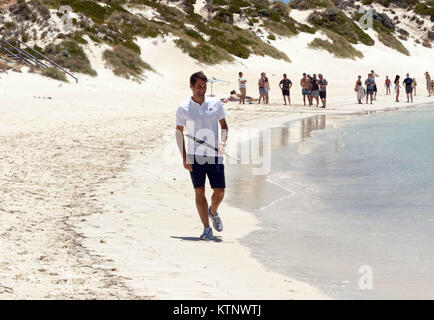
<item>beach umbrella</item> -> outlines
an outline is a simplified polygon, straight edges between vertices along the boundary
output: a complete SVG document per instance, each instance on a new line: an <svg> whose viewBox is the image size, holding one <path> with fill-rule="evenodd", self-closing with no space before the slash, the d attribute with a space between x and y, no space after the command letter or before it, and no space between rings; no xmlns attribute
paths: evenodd
<svg viewBox="0 0 434 320"><path fill-rule="evenodd" d="M211 83L211 92L210 96L214 96L213 93L213 84L217 82L224 83L228 83L229 85L229 81L221 80L214 78L216 77L212 77L206 82Z"/></svg>

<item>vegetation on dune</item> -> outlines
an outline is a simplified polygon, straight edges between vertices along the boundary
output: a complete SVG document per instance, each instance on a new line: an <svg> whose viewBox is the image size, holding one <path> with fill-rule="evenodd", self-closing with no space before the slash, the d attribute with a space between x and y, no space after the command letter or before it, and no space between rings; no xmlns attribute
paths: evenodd
<svg viewBox="0 0 434 320"><path fill-rule="evenodd" d="M290 1L289 6L294 9L305 10L310 9L323 8L327 8L334 7L334 5L333 1L329 0L294 0Z"/></svg>
<svg viewBox="0 0 434 320"><path fill-rule="evenodd" d="M379 41L385 45L401 53L406 55L410 55L408 50L393 34L395 30L395 26L393 22L384 14L380 14L374 11L373 14L373 29L377 32ZM360 13L356 13L352 16L354 20L359 20L362 15Z"/></svg>
<svg viewBox="0 0 434 320"><path fill-rule="evenodd" d="M132 78L136 80L142 80L142 74L144 70L152 70L152 68L140 58L140 56L137 52L130 49L124 46L118 46L113 47L113 49L108 49L103 52L103 58L106 62L109 67L112 68L114 74L128 79Z"/></svg>
<svg viewBox="0 0 434 320"><path fill-rule="evenodd" d="M406 55L409 56L410 54L408 50L393 34L393 30L387 28L378 21L374 19L373 26L374 30L378 33L378 37L380 42L381 42L385 45L396 50L401 53Z"/></svg>
<svg viewBox="0 0 434 320"><path fill-rule="evenodd" d="M375 2L376 3L382 4L384 7L388 7L392 4L402 8L411 8L420 2L417 0L362 0L362 3L365 5L369 5Z"/></svg>
<svg viewBox="0 0 434 320"><path fill-rule="evenodd" d="M333 41L324 40L316 37L313 41L308 44L308 47L314 49L322 49L327 51L331 53L335 56L339 58L353 59L358 58L363 58L363 53L356 49L343 37L329 30L323 29L322 31Z"/></svg>
<svg viewBox="0 0 434 320"><path fill-rule="evenodd" d="M66 82L67 82L66 76L64 72L56 68L52 67L48 68L46 68L42 69L41 74L47 77L61 81Z"/></svg>
<svg viewBox="0 0 434 320"><path fill-rule="evenodd" d="M367 34L356 24L340 10L336 8L330 8L321 12L315 11L309 15L308 19L310 23L319 28L322 28L330 30L340 35L346 39L351 43L356 44L360 42L366 45L370 46L374 45L375 41Z"/></svg>
<svg viewBox="0 0 434 320"><path fill-rule="evenodd" d="M47 46L44 50L44 54L63 67L72 71L91 75L95 76L97 75L96 71L91 68L90 62L83 50L82 47L75 42L70 40L65 40L58 44L51 44Z"/></svg>
<svg viewBox="0 0 434 320"><path fill-rule="evenodd" d="M415 6L414 11L419 14L421 15L428 16L434 16L434 1L430 1L425 3L420 3Z"/></svg>
<svg viewBox="0 0 434 320"><path fill-rule="evenodd" d="M312 48L324 49L338 57L354 59L363 55L351 45L361 43L370 46L374 45L374 40L355 23L356 15L351 20L340 8L350 5L343 0L293 0L288 4L279 1L257 0L214 0L206 5L209 15L204 17L194 12L194 6L197 0L183 0L178 2L179 6L169 6L165 3L152 0L34 0L30 1L18 0L11 10L15 22L7 22L0 26L0 31L15 35L24 40L33 40L52 38L54 32L56 38L64 41L39 49L47 54L55 61L74 72L96 75L82 49L89 43L86 34L93 42L107 44L112 48L103 53L108 66L113 68L115 74L129 78L140 79L143 70L151 70L150 66L140 58L141 51L136 42L138 37L148 38L169 35L175 38L175 45L197 61L207 64L215 64L227 61L234 61L235 57L247 59L252 55L268 56L286 61L291 61L288 56L271 45L276 38L294 36L301 32L314 33L319 29L327 34L329 40L315 39L308 45ZM73 31L61 31L47 25L47 29L40 35L28 30L18 30L21 21L43 22L50 19L51 14L48 8L57 9L62 5L69 5L78 16L73 19ZM408 51L394 35L395 23L385 15L377 14L373 26L381 42L405 55ZM364 3L376 2L388 7L392 4L414 10L419 15L433 15L433 1L421 2L414 0L363 0ZM302 9L322 9L312 13L307 20L312 25L301 24L289 16L291 8ZM134 5L144 9L151 8L157 14L157 19L149 19L144 15L131 13L127 6ZM236 26L239 18L248 22L250 29L242 29ZM125 64L121 64L121 59L126 59ZM401 39L407 38L401 32Z"/></svg>
<svg viewBox="0 0 434 320"><path fill-rule="evenodd" d="M184 52L188 54L191 57L203 63L213 65L211 64L216 64L225 61L231 62L235 59L225 51L221 49L212 47L205 43L197 43L181 38L176 40L175 39L175 44Z"/></svg>

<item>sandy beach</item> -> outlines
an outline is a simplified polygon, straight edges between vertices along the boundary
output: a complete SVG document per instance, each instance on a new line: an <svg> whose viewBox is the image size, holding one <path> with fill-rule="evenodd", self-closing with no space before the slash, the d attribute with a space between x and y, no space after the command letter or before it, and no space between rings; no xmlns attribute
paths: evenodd
<svg viewBox="0 0 434 320"><path fill-rule="evenodd" d="M271 103L266 105L227 103L229 130L251 127L266 128L293 119L324 113L348 114L412 106L433 101L420 86L414 104L394 103L392 96L385 96L381 85L375 105L357 105L353 89L357 74L366 74L374 68L383 83L384 74L413 72L422 81L423 72L432 60L432 49L418 47L407 57L383 48L381 44L364 53L367 58L357 61L336 59L327 53L306 49L305 44L314 35L302 34L288 41L279 40L278 46L291 53L292 64L254 55L247 62L239 59L234 63L206 66L197 63L174 46L170 38L139 39L143 59L154 67L155 72L147 72L145 81L140 83L116 77L101 62L102 46L87 44L87 50L93 54L91 61L99 77L80 76L79 83L64 83L27 72L26 66L19 72L1 73L0 109L1 163L2 170L0 200L1 231L0 276L0 299L329 299L319 289L271 271L252 258L250 251L238 242L241 238L260 227L254 216L223 203L220 210L226 229L213 243L196 241L202 229L194 204L194 195L189 175L181 165L181 160L164 161L165 143L174 133L176 107L184 100L189 98L188 77L193 71L202 70L208 75L231 82L213 87L216 97L226 97L231 89L235 89L238 71L243 70L248 82L247 95L256 96L256 82L260 72L266 70L272 84ZM322 72L329 82L327 110L302 107L299 79L303 72ZM283 106L277 84L283 71L295 83L291 93L294 105ZM403 92L400 101L406 101Z"/></svg>

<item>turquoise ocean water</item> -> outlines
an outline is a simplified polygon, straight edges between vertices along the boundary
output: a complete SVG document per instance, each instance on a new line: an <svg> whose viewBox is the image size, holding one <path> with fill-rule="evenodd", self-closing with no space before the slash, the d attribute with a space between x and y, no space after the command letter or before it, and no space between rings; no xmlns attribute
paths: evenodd
<svg viewBox="0 0 434 320"><path fill-rule="evenodd" d="M252 248L254 256L271 269L318 286L331 296L340 299L375 299L434 298L434 105L400 111L378 113L367 116L354 116L346 120L339 120L337 116L319 116L286 124L281 128L272 128L272 172L264 177L251 175L251 167L227 166L228 185L227 196L228 203L253 212L259 219L262 229L250 234L242 240L243 244ZM328 127L331 117L338 123L338 127ZM360 280L370 279L371 283Z"/></svg>

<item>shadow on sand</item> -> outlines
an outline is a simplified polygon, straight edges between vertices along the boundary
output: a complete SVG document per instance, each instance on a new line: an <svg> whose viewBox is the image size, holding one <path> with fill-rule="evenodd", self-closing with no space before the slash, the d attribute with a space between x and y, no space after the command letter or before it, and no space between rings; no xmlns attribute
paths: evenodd
<svg viewBox="0 0 434 320"><path fill-rule="evenodd" d="M176 239L178 239L186 241L206 241L217 242L221 242L224 241L220 238L222 237L213 236L212 240L200 240L200 238L198 237L185 237L171 236L171 238Z"/></svg>

